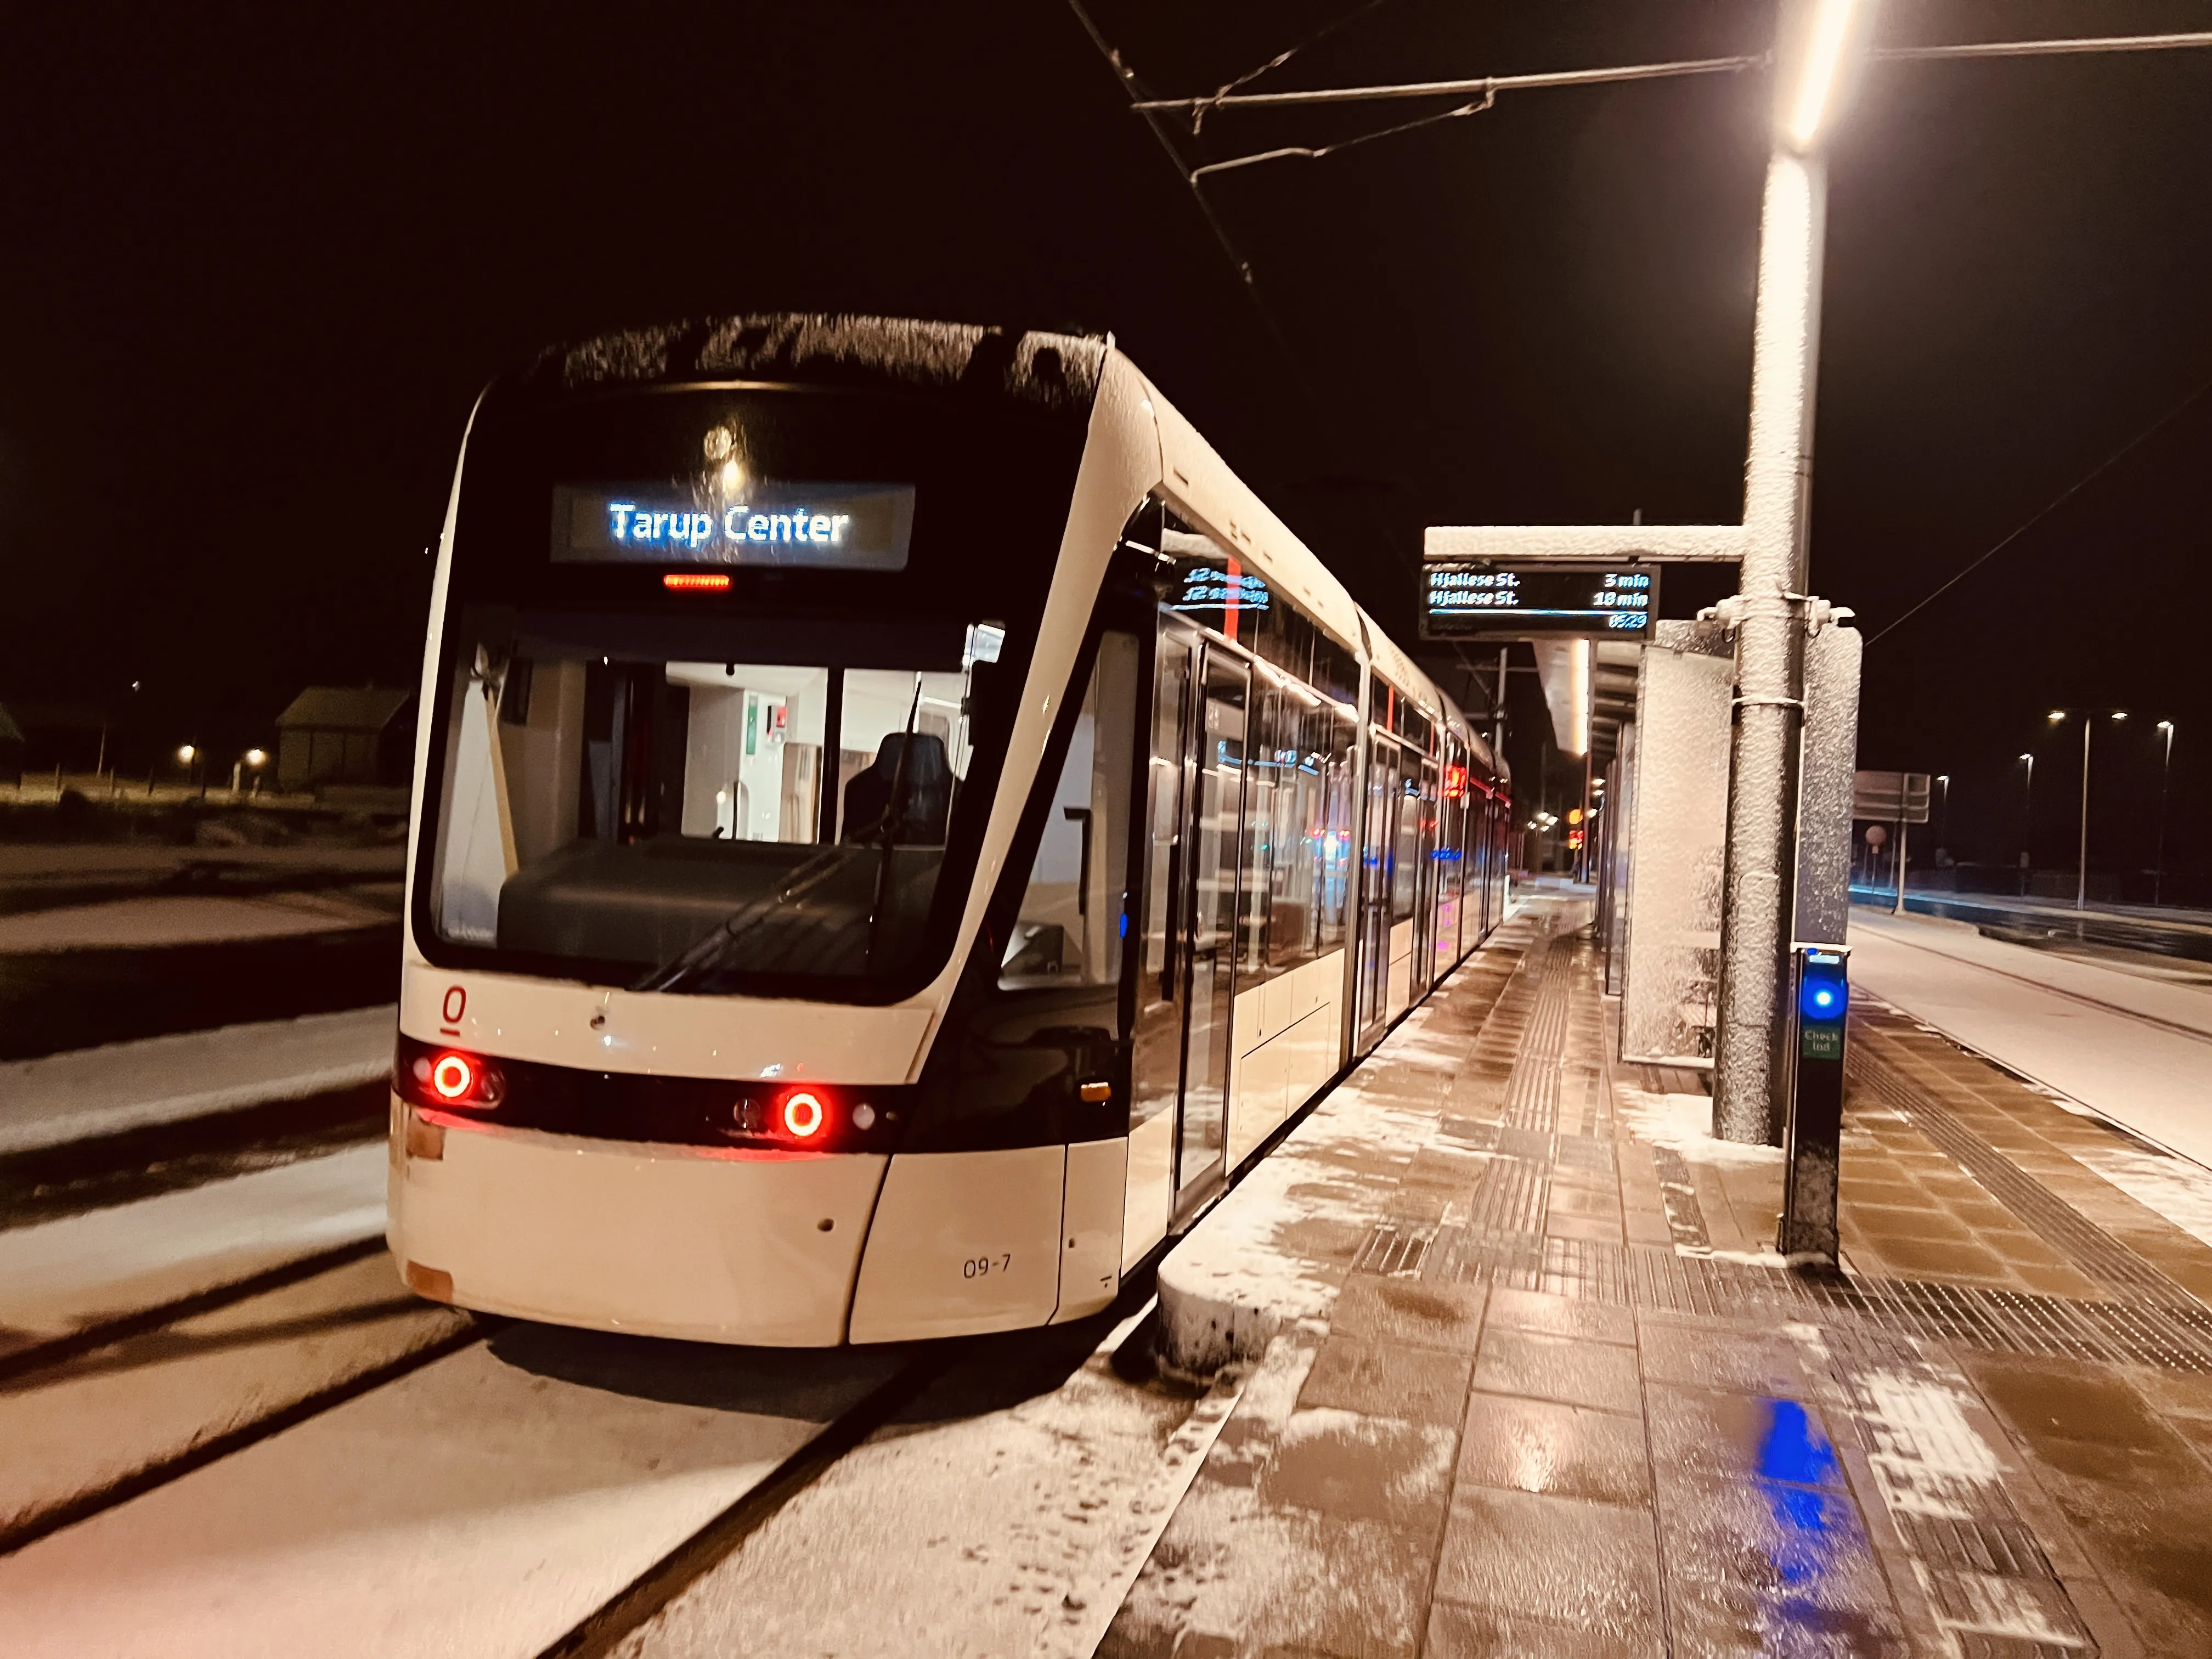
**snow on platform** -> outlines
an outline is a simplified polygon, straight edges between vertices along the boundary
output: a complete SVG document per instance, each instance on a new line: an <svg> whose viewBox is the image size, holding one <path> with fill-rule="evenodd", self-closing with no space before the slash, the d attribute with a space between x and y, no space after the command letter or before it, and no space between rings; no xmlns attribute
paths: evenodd
<svg viewBox="0 0 2212 1659"><path fill-rule="evenodd" d="M0 1232L0 1333L10 1347L44 1340L238 1281L301 1258L377 1235L384 1230L386 1146L380 1141L131 1204Z"/></svg>
<svg viewBox="0 0 2212 1659"><path fill-rule="evenodd" d="M1963 925L1912 916L1899 918L1854 909L1850 925L1854 983L1950 1038L2199 1164L2212 1164L2212 994L1985 938Z"/></svg>
<svg viewBox="0 0 2212 1659"><path fill-rule="evenodd" d="M52 1147L82 1139L200 1117L280 1100L302 1098L373 1082L388 1071L396 1024L396 1006L386 1006L151 1038L0 1064L0 1156Z"/></svg>

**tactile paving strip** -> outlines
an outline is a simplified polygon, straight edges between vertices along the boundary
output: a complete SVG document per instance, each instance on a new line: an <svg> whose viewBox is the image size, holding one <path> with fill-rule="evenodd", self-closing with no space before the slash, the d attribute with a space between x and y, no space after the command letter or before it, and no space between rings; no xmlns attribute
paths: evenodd
<svg viewBox="0 0 2212 1659"><path fill-rule="evenodd" d="M1449 1282L1488 1281L1501 1285L1733 1321L1839 1322L1919 1340L1995 1352L2076 1358L2212 1375L2212 1312L2198 1305L2148 1307L2137 1303L2080 1300L1923 1280L1808 1273L1646 1246L1481 1233L1444 1226L1424 1247L1419 1276Z"/></svg>
<svg viewBox="0 0 2212 1659"><path fill-rule="evenodd" d="M2034 1180L1947 1109L1924 1085L1893 1064L1874 1043L1858 1043L1850 1051L1853 1080L1867 1086L1902 1115L1934 1145L1964 1167L1987 1191L2082 1271L2124 1297L2161 1308L2192 1303L2185 1290Z"/></svg>

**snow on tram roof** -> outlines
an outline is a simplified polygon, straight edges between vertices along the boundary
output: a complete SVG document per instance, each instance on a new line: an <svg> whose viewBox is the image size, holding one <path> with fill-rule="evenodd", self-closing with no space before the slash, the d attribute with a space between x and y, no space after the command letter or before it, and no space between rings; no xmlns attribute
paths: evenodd
<svg viewBox="0 0 2212 1659"><path fill-rule="evenodd" d="M1109 345L1103 337L891 318L831 313L766 313L704 318L600 335L549 348L520 378L525 389L557 393L611 386L736 378L855 386L903 386L995 392L1010 398L1088 417Z"/></svg>

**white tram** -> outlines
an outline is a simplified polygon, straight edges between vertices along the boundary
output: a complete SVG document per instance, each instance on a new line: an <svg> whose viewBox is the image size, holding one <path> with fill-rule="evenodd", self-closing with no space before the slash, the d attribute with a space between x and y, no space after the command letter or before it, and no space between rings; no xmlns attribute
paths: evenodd
<svg viewBox="0 0 2212 1659"><path fill-rule="evenodd" d="M421 1295L533 1320L726 1342L805 1346L936 1337L1043 1324L1102 1310L1125 1274L1199 1213L1279 1129L1497 925L1505 904L1504 769L1455 708L1109 341L899 321L760 315L603 337L555 350L486 392L471 421L443 530L426 656L392 1117L388 1240Z"/></svg>

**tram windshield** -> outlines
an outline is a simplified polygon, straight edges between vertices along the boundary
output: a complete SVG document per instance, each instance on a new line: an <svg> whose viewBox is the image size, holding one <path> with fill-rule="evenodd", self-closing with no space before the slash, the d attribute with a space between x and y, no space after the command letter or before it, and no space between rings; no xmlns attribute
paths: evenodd
<svg viewBox="0 0 2212 1659"><path fill-rule="evenodd" d="M652 990L877 999L905 994L945 960L951 921L964 898L1056 547L1075 455L1029 455L1058 469L1058 495L1032 481L1000 494L996 511L948 511L980 499L974 452L952 453L917 409L876 398L691 393L570 416L632 452L570 459L536 431L526 463L495 442L479 497L465 480L446 632L440 733L416 924L453 958ZM512 494L538 526L533 546L474 547L468 535ZM686 477L636 441L638 428L702 464Z"/></svg>

